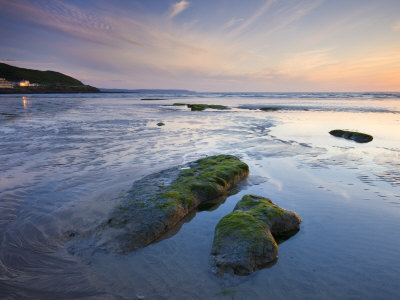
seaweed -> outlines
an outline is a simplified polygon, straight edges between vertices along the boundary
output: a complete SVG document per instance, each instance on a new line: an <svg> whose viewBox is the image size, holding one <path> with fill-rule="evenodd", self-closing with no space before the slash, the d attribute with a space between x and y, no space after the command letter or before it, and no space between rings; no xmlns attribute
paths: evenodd
<svg viewBox="0 0 400 300"><path fill-rule="evenodd" d="M187 104L187 107L191 109L191 111L202 111L208 108L221 110L228 109L228 107L223 105L204 104L203 104Z"/></svg>
<svg viewBox="0 0 400 300"><path fill-rule="evenodd" d="M281 109L278 107L263 107L258 110L267 111L276 111Z"/></svg>

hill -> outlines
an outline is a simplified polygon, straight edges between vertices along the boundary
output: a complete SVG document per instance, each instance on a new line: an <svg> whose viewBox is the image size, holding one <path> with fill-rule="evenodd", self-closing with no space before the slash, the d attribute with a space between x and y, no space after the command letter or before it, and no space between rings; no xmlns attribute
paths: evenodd
<svg viewBox="0 0 400 300"><path fill-rule="evenodd" d="M18 82L23 80L27 80L31 82L41 84L37 87L17 87L13 89L1 89L0 93L18 93L22 92L27 93L48 93L53 92L60 93L67 92L65 93L82 92L100 92L97 88L87 85L85 85L80 81L74 78L58 72L52 71L42 71L17 67L3 63L0 63L0 77L12 82Z"/></svg>

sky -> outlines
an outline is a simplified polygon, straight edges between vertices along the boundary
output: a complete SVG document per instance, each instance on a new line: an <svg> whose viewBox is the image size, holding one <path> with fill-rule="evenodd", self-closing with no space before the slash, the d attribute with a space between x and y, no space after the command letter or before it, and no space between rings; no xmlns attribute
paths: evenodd
<svg viewBox="0 0 400 300"><path fill-rule="evenodd" d="M87 84L102 88L151 89L184 89L196 91L257 92L337 92L400 91L400 0L394 0L164 0L88 0L84 1L36 0L0 0L0 61L21 67L58 71L74 77Z"/></svg>

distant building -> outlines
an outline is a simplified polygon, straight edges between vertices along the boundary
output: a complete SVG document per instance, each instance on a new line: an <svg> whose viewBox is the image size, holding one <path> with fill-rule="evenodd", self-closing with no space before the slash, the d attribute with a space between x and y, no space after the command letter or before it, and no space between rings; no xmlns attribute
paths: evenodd
<svg viewBox="0 0 400 300"><path fill-rule="evenodd" d="M0 78L0 88L13 88L13 83L12 83L8 81L4 78Z"/></svg>
<svg viewBox="0 0 400 300"><path fill-rule="evenodd" d="M22 80L24 81L20 81L19 84L20 87L36 87L40 85L37 83L31 83L27 80Z"/></svg>

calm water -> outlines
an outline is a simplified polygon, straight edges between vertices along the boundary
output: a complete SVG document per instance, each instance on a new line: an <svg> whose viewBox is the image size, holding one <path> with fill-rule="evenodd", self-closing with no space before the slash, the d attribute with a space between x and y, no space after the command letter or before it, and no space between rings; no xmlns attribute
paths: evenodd
<svg viewBox="0 0 400 300"><path fill-rule="evenodd" d="M0 299L77 299L245 299L399 299L400 254L400 94L203 94L150 95L130 94L0 96ZM239 193L229 197L217 210L199 212L172 237L125 255L117 255L95 247L90 236L81 237L104 220L135 180L152 173L206 156L223 153L237 155L250 166L251 176L239 186ZM231 212L237 201L246 193L265 196L284 208L296 211L303 220L300 232L279 247L279 260L275 265L246 277L229 275L217 277L210 271L209 258L215 225L225 215ZM372 134L375 138L371 143L363 144L332 137L327 133L333 129L350 129ZM221 104L230 106L231 110L192 112L185 107L167 106L175 102ZM263 112L255 109L263 106L277 106L282 109L275 112ZM160 97L169 98L163 101L143 101L139 98ZM166 125L162 127L155 125L162 120ZM79 237L72 237L70 232L77 232Z"/></svg>

